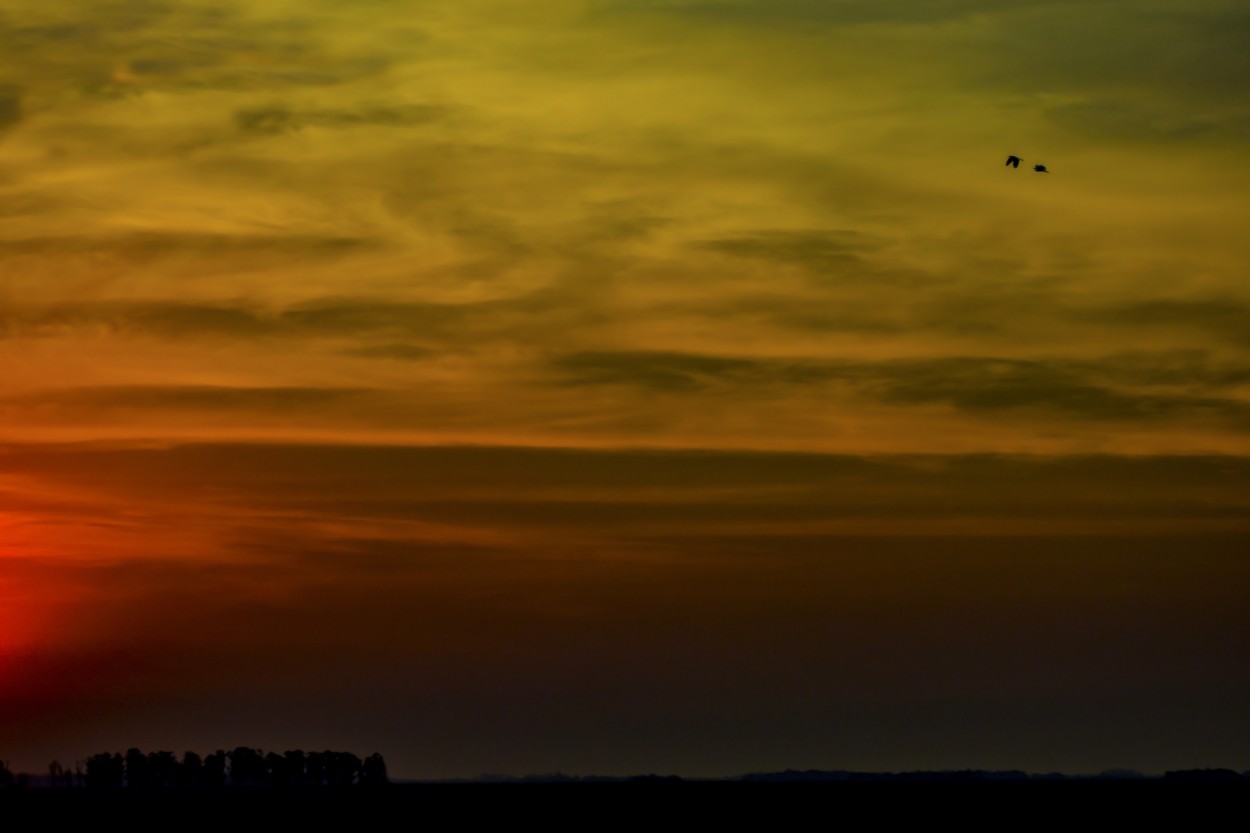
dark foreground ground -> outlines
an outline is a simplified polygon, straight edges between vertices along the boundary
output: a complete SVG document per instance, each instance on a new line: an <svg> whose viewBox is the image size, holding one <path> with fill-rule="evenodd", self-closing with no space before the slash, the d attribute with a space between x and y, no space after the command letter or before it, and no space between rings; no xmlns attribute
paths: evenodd
<svg viewBox="0 0 1250 833"><path fill-rule="evenodd" d="M111 819L170 830L181 824L223 823L236 830L265 829L276 823L343 823L391 828L398 819L409 825L538 822L547 827L585 829L587 825L699 823L838 824L930 822L943 819L985 829L1019 823L1123 823L1127 821L1213 826L1243 816L1250 804L1250 783L1177 783L1143 780L985 783L743 783L739 782L607 783L402 784L373 790L305 790L134 791L40 790L0 793L0 827L13 820L35 823L74 819L97 823Z"/></svg>

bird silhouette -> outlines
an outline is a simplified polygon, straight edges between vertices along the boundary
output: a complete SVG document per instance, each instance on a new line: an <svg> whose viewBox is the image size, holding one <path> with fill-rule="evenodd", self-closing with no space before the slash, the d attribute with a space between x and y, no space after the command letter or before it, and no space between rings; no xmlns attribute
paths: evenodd
<svg viewBox="0 0 1250 833"><path fill-rule="evenodd" d="M1038 164L1033 167L1034 172L1046 173L1050 173L1044 164Z"/></svg>
<svg viewBox="0 0 1250 833"><path fill-rule="evenodd" d="M1021 162L1021 158L1015 155L1009 155L1007 159L1005 164L1014 168L1018 168Z"/></svg>

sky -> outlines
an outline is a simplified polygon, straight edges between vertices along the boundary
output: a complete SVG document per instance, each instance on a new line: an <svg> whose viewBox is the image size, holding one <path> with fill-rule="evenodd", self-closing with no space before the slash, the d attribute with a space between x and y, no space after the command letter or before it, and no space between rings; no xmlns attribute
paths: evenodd
<svg viewBox="0 0 1250 833"><path fill-rule="evenodd" d="M1019 768L1035 772L1250 766L1250 237L1245 234L1250 176L1250 9L1235 0L643 0L74 0L6 0L0 29L0 760L35 771L105 750L342 749L385 755L393 776L424 778L526 773L719 775L773 769Z"/></svg>

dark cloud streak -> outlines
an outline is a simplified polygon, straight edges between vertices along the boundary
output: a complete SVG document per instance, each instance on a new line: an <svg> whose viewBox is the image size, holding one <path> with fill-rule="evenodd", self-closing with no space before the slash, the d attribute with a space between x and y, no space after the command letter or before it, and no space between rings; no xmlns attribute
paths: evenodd
<svg viewBox="0 0 1250 833"><path fill-rule="evenodd" d="M0 85L0 135L18 125L23 118L22 92L21 88L13 85Z"/></svg>
<svg viewBox="0 0 1250 833"><path fill-rule="evenodd" d="M35 236L3 240L4 255L39 255L111 254L137 260L183 254L220 255L268 253L290 257L304 255L311 257L325 257L357 251L375 246L377 242L357 237L259 233L254 234L199 233L176 231L149 231L106 235L71 234Z"/></svg>
<svg viewBox="0 0 1250 833"><path fill-rule="evenodd" d="M1187 299L1166 299L1138 301L1099 308L1072 311L1078 317L1101 323L1127 327L1210 333L1217 335L1230 342L1244 345L1250 343L1250 305L1233 298L1191 298Z"/></svg>
<svg viewBox="0 0 1250 833"><path fill-rule="evenodd" d="M881 3L874 0L641 0L596 0L592 7L597 13L618 15L643 14L692 18L708 24L740 25L819 26L833 27L883 23L906 24L928 24L962 19L973 15L1002 11L1002 4L991 0L913 0L909 2ZM1070 0L1024 0L1014 4L1013 8L1060 7L1073 4ZM1116 0L1100 0L1108 5Z"/></svg>
<svg viewBox="0 0 1250 833"><path fill-rule="evenodd" d="M282 104L238 110L235 114L235 123L241 132L270 135L284 133L310 127L333 128L347 128L360 126L403 127L420 125L445 118L449 112L449 108L433 105L381 106L363 106L352 109L293 109Z"/></svg>
<svg viewBox="0 0 1250 833"><path fill-rule="evenodd" d="M535 291L512 298L462 303L449 303L358 298L327 298L274 311L248 302L190 303L171 301L117 301L56 305L38 309L12 309L0 316L0 333L9 336L64 336L77 330L89 334L102 329L121 334L148 335L178 339L191 337L439 339L472 335L478 338L520 339L556 320L575 316L584 322L595 310L586 308L586 294L554 288ZM384 345L361 345L367 356L388 348ZM339 244L328 244L330 251L339 251ZM349 242L342 244L352 249L356 244Z"/></svg>
<svg viewBox="0 0 1250 833"><path fill-rule="evenodd" d="M362 389L302 387L236 387L201 385L152 385L148 386L122 386L80 387L64 390L43 391L0 399L0 410L10 408L48 410L66 409L72 411L88 409L103 412L114 410L152 409L197 412L238 411L263 411L279 413L355 401L369 396L370 392Z"/></svg>
<svg viewBox="0 0 1250 833"><path fill-rule="evenodd" d="M1250 403L1228 396L1134 390L1130 385L1187 383L1189 388L1229 389L1250 380L1250 366L1209 365L1197 354L1165 355L1156 361L1144 355L1091 360L1030 360L972 357L866 362L741 358L641 351L580 353L561 357L552 363L567 385L626 385L677 393L706 393L721 389L766 390L786 387L842 383L887 403L905 405L946 404L963 411L986 414L1014 411L1047 411L1085 419L1138 421L1207 416L1234 421L1241 428L1250 429Z"/></svg>
<svg viewBox="0 0 1250 833"><path fill-rule="evenodd" d="M748 235L710 240L702 244L706 249L735 257L752 258L769 261L794 263L811 269L824 270L831 266L860 263L868 245L863 234L854 231L786 230L782 231L763 231Z"/></svg>

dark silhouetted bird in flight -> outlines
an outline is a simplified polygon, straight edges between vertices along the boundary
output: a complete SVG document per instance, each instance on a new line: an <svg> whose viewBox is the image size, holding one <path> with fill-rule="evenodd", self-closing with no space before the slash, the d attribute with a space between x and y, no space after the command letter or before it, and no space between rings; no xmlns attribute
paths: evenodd
<svg viewBox="0 0 1250 833"><path fill-rule="evenodd" d="M1013 155L1009 155L1005 164L1017 169L1022 161L1020 157Z"/></svg>
<svg viewBox="0 0 1250 833"><path fill-rule="evenodd" d="M1046 173L1050 173L1044 164L1038 164L1033 167L1034 172Z"/></svg>

